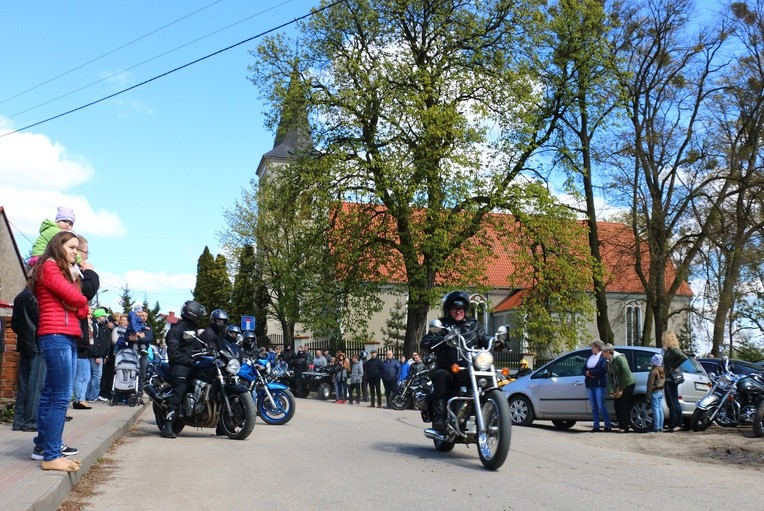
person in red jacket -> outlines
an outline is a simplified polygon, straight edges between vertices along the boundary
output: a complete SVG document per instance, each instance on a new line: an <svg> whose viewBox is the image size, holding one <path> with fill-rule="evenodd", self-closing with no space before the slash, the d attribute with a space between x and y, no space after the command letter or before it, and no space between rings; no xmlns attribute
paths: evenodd
<svg viewBox="0 0 764 511"><path fill-rule="evenodd" d="M80 468L79 460L67 459L62 453L62 436L67 408L73 389L73 369L75 365L77 339L82 336L80 320L87 316L88 300L81 291L80 272L76 265L79 243L78 236L70 231L62 231L53 236L39 261L35 266L29 284L36 296L39 308L38 343L46 365L45 383L38 407L37 427L39 432L34 441L33 459L39 459L42 454L42 469L72 472Z"/></svg>

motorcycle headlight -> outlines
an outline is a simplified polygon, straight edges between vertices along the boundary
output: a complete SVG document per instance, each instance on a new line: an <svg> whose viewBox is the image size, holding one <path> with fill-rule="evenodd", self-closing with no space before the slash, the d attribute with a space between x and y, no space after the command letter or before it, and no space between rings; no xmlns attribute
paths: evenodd
<svg viewBox="0 0 764 511"><path fill-rule="evenodd" d="M492 354L488 351L480 351L474 359L474 364L476 368L481 371L485 371L489 370L493 364L494 358Z"/></svg>
<svg viewBox="0 0 764 511"><path fill-rule="evenodd" d="M718 386L722 389L727 390L731 386L733 382L731 378L729 376L725 375L720 375L717 380Z"/></svg>
<svg viewBox="0 0 764 511"><path fill-rule="evenodd" d="M235 359L231 359L227 364L226 368L230 375L237 375L241 367L239 360Z"/></svg>

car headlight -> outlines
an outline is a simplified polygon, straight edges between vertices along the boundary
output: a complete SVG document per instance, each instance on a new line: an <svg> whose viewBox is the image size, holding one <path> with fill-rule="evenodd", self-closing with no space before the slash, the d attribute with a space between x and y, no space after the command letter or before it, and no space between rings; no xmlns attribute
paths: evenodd
<svg viewBox="0 0 764 511"><path fill-rule="evenodd" d="M230 375L237 375L241 367L239 360L235 359L231 359L227 364L226 368Z"/></svg>
<svg viewBox="0 0 764 511"><path fill-rule="evenodd" d="M489 370L493 364L494 358L492 354L488 351L480 351L474 359L474 364L476 368L481 371L485 371Z"/></svg>

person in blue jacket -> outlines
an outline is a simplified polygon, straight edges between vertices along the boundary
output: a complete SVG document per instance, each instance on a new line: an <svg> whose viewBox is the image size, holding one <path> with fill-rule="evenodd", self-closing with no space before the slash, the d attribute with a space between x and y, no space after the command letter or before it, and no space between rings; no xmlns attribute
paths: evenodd
<svg viewBox="0 0 764 511"><path fill-rule="evenodd" d="M605 394L607 387L607 359L601 355L605 344L601 340L596 340L591 343L592 354L587 360L581 372L585 377L585 382L587 397L591 405L593 418L593 427L589 432L600 432L600 419L604 420L605 429L606 433L612 431L612 424L605 403Z"/></svg>

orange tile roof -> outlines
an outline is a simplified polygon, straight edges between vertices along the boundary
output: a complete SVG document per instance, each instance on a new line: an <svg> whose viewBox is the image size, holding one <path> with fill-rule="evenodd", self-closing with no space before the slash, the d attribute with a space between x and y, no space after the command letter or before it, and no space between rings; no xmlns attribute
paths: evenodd
<svg viewBox="0 0 764 511"><path fill-rule="evenodd" d="M634 245L634 235L630 227L622 223L608 222L597 222L600 241L600 249L605 271L606 291L612 293L623 293L644 294L644 289L635 270ZM491 222L487 222L488 247L491 257L482 276L479 283L493 289L515 289L532 286L530 279L523 285L517 285L517 275L524 271L525 264L514 256L521 249L515 244L502 243ZM368 258L370 266L367 270L371 280L401 283L405 281L405 270L400 254L393 252L387 256L386 261L377 264L372 268L373 258ZM520 304L526 293L513 293L497 306L507 310ZM588 248L586 236L586 222L580 221L571 226L581 230L581 248L588 256ZM677 296L692 296L692 290L687 282L683 281L677 292ZM669 286L676 276L674 264L668 263L666 270L666 281ZM508 220L516 224L510 214L491 214L492 222ZM342 211L347 212L353 209L368 206L355 203L343 203ZM646 274L650 259L644 242L642 257ZM448 282L447 275L438 275L438 283ZM378 213L385 213L381 205L369 210ZM394 229L380 229L389 235ZM343 239L341 236L333 241L338 244ZM514 276L514 284L510 283L509 276Z"/></svg>

